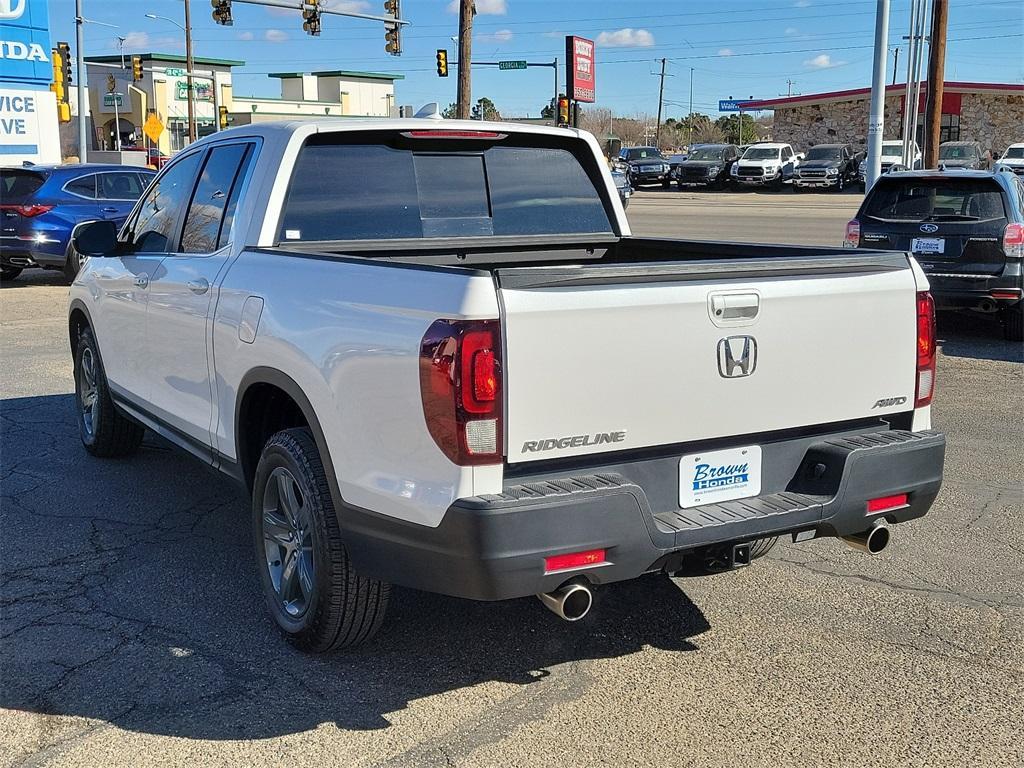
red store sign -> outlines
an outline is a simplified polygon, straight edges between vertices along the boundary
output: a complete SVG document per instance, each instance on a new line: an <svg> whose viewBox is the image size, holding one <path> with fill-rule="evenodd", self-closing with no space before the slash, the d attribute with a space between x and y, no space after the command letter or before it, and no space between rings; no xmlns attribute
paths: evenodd
<svg viewBox="0 0 1024 768"><path fill-rule="evenodd" d="M581 102L594 103L596 98L595 45L593 41L574 36L566 36L566 69L567 95L569 99Z"/></svg>

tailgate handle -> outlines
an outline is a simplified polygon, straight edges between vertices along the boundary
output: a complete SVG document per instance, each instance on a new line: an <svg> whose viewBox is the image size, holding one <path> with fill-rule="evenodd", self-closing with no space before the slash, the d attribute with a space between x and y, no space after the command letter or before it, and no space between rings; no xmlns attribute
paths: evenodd
<svg viewBox="0 0 1024 768"><path fill-rule="evenodd" d="M750 320L757 316L759 309L759 295L755 293L744 293L740 294L718 294L711 297L712 313L715 320Z"/></svg>

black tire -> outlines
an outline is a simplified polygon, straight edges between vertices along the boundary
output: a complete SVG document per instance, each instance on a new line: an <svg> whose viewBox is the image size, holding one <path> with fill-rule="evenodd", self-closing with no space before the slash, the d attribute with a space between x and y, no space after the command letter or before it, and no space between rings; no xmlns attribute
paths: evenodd
<svg viewBox="0 0 1024 768"><path fill-rule="evenodd" d="M81 258L79 253L73 244L69 244L67 249L65 263L62 271L68 282L72 283L77 275L81 268Z"/></svg>
<svg viewBox="0 0 1024 768"><path fill-rule="evenodd" d="M792 190L794 194L800 194L803 192L803 188L799 186L794 183L792 186Z"/></svg>
<svg viewBox="0 0 1024 768"><path fill-rule="evenodd" d="M1008 308L1001 311L1001 318L1003 326L1004 337L1007 341L1014 342L1024 342L1024 307L1017 305L1016 307Z"/></svg>
<svg viewBox="0 0 1024 768"><path fill-rule="evenodd" d="M11 281L17 278L22 272L22 268L5 266L5 267L0 268L0 280L5 281Z"/></svg>
<svg viewBox="0 0 1024 768"><path fill-rule="evenodd" d="M778 540L778 536L756 540L751 546L750 551L750 556L752 560L760 558L764 556L774 547Z"/></svg>
<svg viewBox="0 0 1024 768"><path fill-rule="evenodd" d="M91 329L86 327L79 335L74 354L74 371L77 421L82 442L87 451L94 456L106 458L126 456L135 452L143 440L145 428L118 412L112 401L98 349Z"/></svg>
<svg viewBox="0 0 1024 768"><path fill-rule="evenodd" d="M379 630L389 601L390 585L357 574L347 554L320 454L310 431L304 427L279 431L265 444L255 474L252 503L254 541L262 589L272 618L291 644L309 653L322 653L357 645L371 638ZM291 563L291 577L285 576Z"/></svg>
<svg viewBox="0 0 1024 768"><path fill-rule="evenodd" d="M662 188L668 190L666 189L670 189L671 184L671 180L664 180L662 183Z"/></svg>

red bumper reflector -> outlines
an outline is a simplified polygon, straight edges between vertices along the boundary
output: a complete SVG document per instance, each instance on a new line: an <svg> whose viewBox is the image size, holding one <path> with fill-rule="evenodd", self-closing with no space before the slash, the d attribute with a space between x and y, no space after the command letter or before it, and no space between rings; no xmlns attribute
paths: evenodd
<svg viewBox="0 0 1024 768"><path fill-rule="evenodd" d="M553 556L545 558L545 571L549 573L564 570L600 564L606 562L604 549L587 551Z"/></svg>
<svg viewBox="0 0 1024 768"><path fill-rule="evenodd" d="M895 495L882 497L867 501L867 513L877 513L899 508L906 506L908 502L908 494L899 494Z"/></svg>
<svg viewBox="0 0 1024 768"><path fill-rule="evenodd" d="M1011 300L1015 300L1021 298L1022 294L1021 290L1011 289L1006 290L993 290L991 293L992 298L996 299Z"/></svg>

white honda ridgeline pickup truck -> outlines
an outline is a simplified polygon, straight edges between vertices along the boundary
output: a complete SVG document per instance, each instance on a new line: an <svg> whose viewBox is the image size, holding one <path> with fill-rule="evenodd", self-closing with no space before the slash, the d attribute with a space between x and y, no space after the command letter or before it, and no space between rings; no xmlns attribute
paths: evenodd
<svg viewBox="0 0 1024 768"><path fill-rule="evenodd" d="M922 270L905 253L634 238L597 144L588 133L526 125L406 120L266 123L221 132L188 146L162 170L120 231L103 221L80 229L75 247L89 258L71 288L69 322L81 438L90 454L107 457L132 453L148 428L244 485L251 495L256 559L270 614L299 648L321 652L365 641L380 627L392 583L480 601L535 595L565 620L583 618L597 586L659 572L742 566L767 551L776 538L841 537L869 553L885 548L891 525L923 516L940 490L945 437L929 428L936 353L932 302Z"/></svg>

